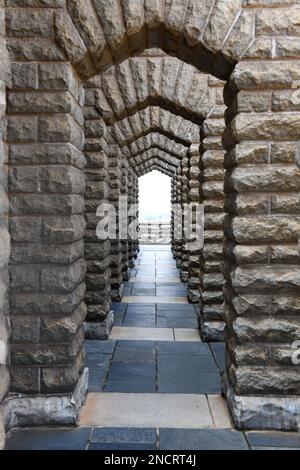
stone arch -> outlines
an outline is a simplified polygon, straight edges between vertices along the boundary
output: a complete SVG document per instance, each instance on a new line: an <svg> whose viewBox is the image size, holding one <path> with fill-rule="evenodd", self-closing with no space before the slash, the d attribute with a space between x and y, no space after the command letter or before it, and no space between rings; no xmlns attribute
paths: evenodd
<svg viewBox="0 0 300 470"><path fill-rule="evenodd" d="M37 396L43 410L47 395L54 395L57 406L65 407L64 424L74 423L78 417L78 408L84 397L86 376L82 351L84 307L83 198L83 88L81 81L148 48L158 47L186 62L193 64L201 71L225 80L226 125L223 141L225 149L225 204L227 215L225 223L225 300L228 335L224 391L238 427L297 429L300 414L299 375L286 359L294 336L299 329L299 263L298 252L299 216L299 174L294 164L296 144L299 139L299 110L293 98L299 77L298 63L299 53L289 46L297 37L298 5L253 1L221 0L203 2L199 12L199 2L152 1L123 3L122 15L117 2L96 2L101 12L102 28L90 1L68 1L68 13L62 8L8 8L6 12L7 43L13 66L13 87L10 93L23 93L25 101L36 97L34 112L20 112L12 102L8 118L8 141L10 148L11 233L13 238L10 299L13 330L11 349L11 365L12 391L28 395L20 403L27 406L20 420L27 424L36 423L32 405ZM50 411L38 424L61 423L61 419ZM34 320L28 337L24 337L26 328L17 328L30 318ZM28 254L34 243L35 252L28 264ZM51 360L43 347L46 343L51 350ZM136 15L135 7L141 9L141 15ZM214 145L213 135L209 140Z"/></svg>
<svg viewBox="0 0 300 470"><path fill-rule="evenodd" d="M175 58L166 55L162 57L152 56L130 58L100 74L86 83L87 87L86 102L96 106L107 125L111 125L116 121L118 121L150 106L156 106L181 116L199 125L216 104L216 97L218 90L216 86L216 81L209 80L209 76L201 73L193 67Z"/></svg>
<svg viewBox="0 0 300 470"><path fill-rule="evenodd" d="M150 0L133 2L127 0L121 4L116 0L108 4L104 2L87 0L84 4L79 1L69 2L67 12L63 9L54 13L54 29L56 40L60 45L70 61L74 63L81 76L89 77L95 75L114 63L119 63L131 56L140 54L147 48L159 48L168 54L187 62L206 73L211 73L222 79L226 79L241 56L253 40L254 16L242 10L240 0L217 0L213 2L207 0L200 5L196 0L188 0L182 3L159 0L153 4ZM240 39L239 44L236 40L237 35Z"/></svg>

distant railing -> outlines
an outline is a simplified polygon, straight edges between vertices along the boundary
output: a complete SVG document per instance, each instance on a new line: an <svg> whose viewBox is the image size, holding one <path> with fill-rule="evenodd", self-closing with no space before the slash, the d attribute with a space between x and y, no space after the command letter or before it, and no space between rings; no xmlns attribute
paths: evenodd
<svg viewBox="0 0 300 470"><path fill-rule="evenodd" d="M164 222L143 222L139 224L139 240L140 244L170 244L171 240L171 224Z"/></svg>

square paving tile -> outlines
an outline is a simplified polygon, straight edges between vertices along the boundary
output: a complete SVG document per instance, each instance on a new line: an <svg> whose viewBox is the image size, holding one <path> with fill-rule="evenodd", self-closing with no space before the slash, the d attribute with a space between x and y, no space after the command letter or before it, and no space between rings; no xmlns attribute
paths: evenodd
<svg viewBox="0 0 300 470"><path fill-rule="evenodd" d="M209 347L207 343L195 342L158 342L158 354L168 354L200 356L212 356Z"/></svg>
<svg viewBox="0 0 300 470"><path fill-rule="evenodd" d="M225 430L203 429L199 430L179 429L160 429L160 444L159 449L162 450L249 450L246 440L243 433L231 430Z"/></svg>
<svg viewBox="0 0 300 470"><path fill-rule="evenodd" d="M185 304L180 303L180 304L173 303L169 303L165 302L167 303L157 305L157 309L158 313L169 312L174 312L172 311L181 312L179 311L188 312L195 312L194 306L193 305L186 302Z"/></svg>
<svg viewBox="0 0 300 470"><path fill-rule="evenodd" d="M199 356L169 355L163 354L158 356L158 392L165 393L185 393L189 394L202 393L211 393L215 394L220 393L220 378L212 359L208 356Z"/></svg>
<svg viewBox="0 0 300 470"><path fill-rule="evenodd" d="M6 450L85 450L87 446L89 438L91 434L91 428L87 427L82 427L77 429L72 429L68 428L62 429L47 429L43 428L27 429L22 429L15 432L7 439Z"/></svg>
<svg viewBox="0 0 300 470"><path fill-rule="evenodd" d="M150 444L152 443L91 443L88 448L88 451L99 451L103 450L110 451L108 450L117 451L125 451L146 450L156 450L156 443Z"/></svg>
<svg viewBox="0 0 300 470"><path fill-rule="evenodd" d="M128 304L127 313L129 314L134 313L146 315L155 315L156 311L156 308L154 303L152 304L141 304L138 303L134 304Z"/></svg>
<svg viewBox="0 0 300 470"><path fill-rule="evenodd" d="M174 311L167 311L158 313L157 318L157 326L160 327L179 328L183 328L196 329L198 325L198 320L196 314L192 312Z"/></svg>
<svg viewBox="0 0 300 470"><path fill-rule="evenodd" d="M156 393L156 385L155 381L145 380L141 381L141 380L136 381L130 380L132 381L117 381L109 380L105 386L103 391L106 393L141 393L139 394L148 393Z"/></svg>
<svg viewBox="0 0 300 470"><path fill-rule="evenodd" d="M100 354L112 354L114 350L116 345L116 341L110 340L103 341L95 340L86 340L84 344L87 354L91 353Z"/></svg>
<svg viewBox="0 0 300 470"><path fill-rule="evenodd" d="M81 426L123 427L176 428L186 428L190 429L207 428L213 428L213 423L207 400L205 395L160 394L114 393L90 393L81 413Z"/></svg>
<svg viewBox="0 0 300 470"><path fill-rule="evenodd" d="M142 327L149 328L147 327L154 328L156 325L156 316L154 315L133 314L127 314L123 322L123 326L128 327Z"/></svg>
<svg viewBox="0 0 300 470"><path fill-rule="evenodd" d="M220 370L220 371L224 371L225 369L225 344L223 343L210 343L211 348L212 348L215 359Z"/></svg>
<svg viewBox="0 0 300 470"><path fill-rule="evenodd" d="M147 393L155 392L156 388L156 367L155 363L147 362L140 363L138 362L115 362L112 363L108 376L107 382L103 391L112 392L125 392Z"/></svg>
<svg viewBox="0 0 300 470"><path fill-rule="evenodd" d="M262 447L266 447L271 448L271 447L294 448L300 448L300 433L294 433L274 431L264 431L258 432L254 431L252 432L247 432L246 434L249 442L251 446Z"/></svg>
<svg viewBox="0 0 300 470"><path fill-rule="evenodd" d="M148 345L148 341L142 342L146 345L139 345L141 344L136 345L135 343L141 343L138 341L127 342L125 341L119 341L114 355L113 357L113 361L120 362L155 362L156 356L156 347L154 342Z"/></svg>

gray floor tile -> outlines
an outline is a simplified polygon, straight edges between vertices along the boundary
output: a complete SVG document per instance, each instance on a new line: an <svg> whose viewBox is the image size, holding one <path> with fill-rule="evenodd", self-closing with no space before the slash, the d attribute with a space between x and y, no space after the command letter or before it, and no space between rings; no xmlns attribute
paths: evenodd
<svg viewBox="0 0 300 470"><path fill-rule="evenodd" d="M155 316L151 316L133 315L127 314L123 322L123 326L126 327L137 327L154 328L156 325L156 320Z"/></svg>
<svg viewBox="0 0 300 470"><path fill-rule="evenodd" d="M248 450L248 446L243 433L229 430L212 430L208 429L204 430L191 430L169 429L160 429L159 437L160 443L159 449L162 450Z"/></svg>
<svg viewBox="0 0 300 470"><path fill-rule="evenodd" d="M134 443L155 443L157 438L157 434L156 429L144 428L95 428L92 434L91 438L91 442L103 442Z"/></svg>
<svg viewBox="0 0 300 470"><path fill-rule="evenodd" d="M9 450L85 450L91 433L91 428L86 428L82 427L77 429L41 429L37 428L33 429L23 429L15 432L7 441L6 449Z"/></svg>
<svg viewBox="0 0 300 470"><path fill-rule="evenodd" d="M145 450L156 450L156 444L146 443L91 443L89 446L88 450L91 451L109 450L116 451L124 451Z"/></svg>
<svg viewBox="0 0 300 470"><path fill-rule="evenodd" d="M88 355L91 352L102 354L112 354L114 350L116 343L116 341L112 340L103 341L95 340L86 340L85 343L85 348Z"/></svg>
<svg viewBox="0 0 300 470"><path fill-rule="evenodd" d="M155 364L147 362L148 363L139 363L117 362L113 362L110 369L108 377L108 383L111 381L123 382L121 381L127 382L134 381L132 382L143 381L155 381L155 375L156 371Z"/></svg>
<svg viewBox="0 0 300 470"><path fill-rule="evenodd" d="M223 343L210 343L210 345L213 351L213 353L219 369L220 371L224 371L225 369L225 344Z"/></svg>
<svg viewBox="0 0 300 470"><path fill-rule="evenodd" d="M135 393L133 394L142 393L156 393L156 385L155 381L151 381L150 379L141 379L137 381L136 380L124 381L117 381L109 380L104 388L104 392L109 393L109 392L114 393Z"/></svg>
<svg viewBox="0 0 300 470"><path fill-rule="evenodd" d="M197 328L198 324L198 320L196 314L184 312L171 312L165 311L164 313L160 312L157 316L157 327L180 328Z"/></svg>
<svg viewBox="0 0 300 470"><path fill-rule="evenodd" d="M247 438L251 446L274 447L296 448L300 448L300 434L298 433L281 432L275 431L266 431L264 432L246 432Z"/></svg>
<svg viewBox="0 0 300 470"><path fill-rule="evenodd" d="M155 348L155 344L152 348L148 347L137 347L133 344L128 346L122 345L118 345L116 349L115 353L113 357L113 361L120 362L155 362L156 357Z"/></svg>
<svg viewBox="0 0 300 470"><path fill-rule="evenodd" d="M158 354L168 354L200 356L207 356L211 357L211 352L209 348L208 344L199 342L171 342L166 341L157 343L158 349Z"/></svg>
<svg viewBox="0 0 300 470"><path fill-rule="evenodd" d="M186 303L188 304L164 303L166 304L158 304L157 307L157 312L160 313L167 311L186 312L195 312L194 306L191 304Z"/></svg>
<svg viewBox="0 0 300 470"><path fill-rule="evenodd" d="M167 355L163 354L158 356L158 391L164 393L220 393L220 378L212 359L208 356L200 356L196 357L192 356L174 355Z"/></svg>

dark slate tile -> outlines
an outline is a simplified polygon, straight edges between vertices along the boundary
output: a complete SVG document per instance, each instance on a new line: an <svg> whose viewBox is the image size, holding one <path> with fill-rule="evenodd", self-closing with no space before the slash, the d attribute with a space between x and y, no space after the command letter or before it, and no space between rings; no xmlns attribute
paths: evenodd
<svg viewBox="0 0 300 470"><path fill-rule="evenodd" d="M144 379L137 381L131 380L130 382L122 381L115 381L109 380L104 388L104 392L117 393L152 393L156 392L156 385L155 381L152 381L148 379Z"/></svg>
<svg viewBox="0 0 300 470"><path fill-rule="evenodd" d="M130 296L132 293L133 288L133 284L130 285L125 287L124 286L123 295L126 296Z"/></svg>
<svg viewBox="0 0 300 470"><path fill-rule="evenodd" d="M153 282L138 282L133 284L134 288L134 290L137 289L155 289L155 283Z"/></svg>
<svg viewBox="0 0 300 470"><path fill-rule="evenodd" d="M89 371L88 390L90 392L98 392L102 391L104 384L105 379L109 368L110 362L108 361L105 365L98 367L100 366L94 367L89 367Z"/></svg>
<svg viewBox="0 0 300 470"><path fill-rule="evenodd" d="M160 313L167 311L167 312L171 311L182 312L195 312L194 306L191 304L178 304L172 303L174 304L158 304L157 307L157 312Z"/></svg>
<svg viewBox="0 0 300 470"><path fill-rule="evenodd" d="M197 394L220 394L221 392L220 378L219 375L210 373L201 373L201 379L193 377L187 377L186 374L180 374L176 377L173 375L167 375L163 374L158 376L158 392L162 393L166 393Z"/></svg>
<svg viewBox="0 0 300 470"><path fill-rule="evenodd" d="M155 350L155 343L151 349L149 346L141 347L143 346L137 347L134 344L127 346L118 343L115 353L113 357L113 361L122 362L155 362L156 355Z"/></svg>
<svg viewBox="0 0 300 470"><path fill-rule="evenodd" d="M143 340L118 340L117 345L117 346L124 347L131 347L145 349L151 349L155 348L156 344L156 342L155 341Z"/></svg>
<svg viewBox="0 0 300 470"><path fill-rule="evenodd" d="M156 444L144 443L91 443L89 446L88 450L90 451L105 450L124 451L145 450L156 450Z"/></svg>
<svg viewBox="0 0 300 470"><path fill-rule="evenodd" d="M208 356L212 357L208 344L199 342L174 342L162 341L157 343L158 349L158 354L166 354L187 355Z"/></svg>
<svg viewBox="0 0 300 470"><path fill-rule="evenodd" d="M123 324L123 326L128 327L146 327L154 328L156 325L156 320L155 316L151 316L133 315L128 314L125 318Z"/></svg>
<svg viewBox="0 0 300 470"><path fill-rule="evenodd" d="M119 312L120 313L125 313L127 305L126 303L118 302L113 302L112 305L112 309L114 312L115 313Z"/></svg>
<svg viewBox="0 0 300 470"><path fill-rule="evenodd" d="M133 382L140 381L155 381L156 372L156 368L154 363L141 363L115 362L113 361L109 372L108 381L123 382L129 382L132 380Z"/></svg>
<svg viewBox="0 0 300 470"><path fill-rule="evenodd" d="M85 347L87 354L90 352L100 353L105 354L112 354L114 350L116 343L116 341L112 340L101 341L97 340L86 340L85 343Z"/></svg>
<svg viewBox="0 0 300 470"><path fill-rule="evenodd" d="M81 428L73 429L69 428L61 429L55 428L47 429L36 428L34 429L24 429L14 432L7 441L6 449L9 450L84 450L86 449L91 432L91 428Z"/></svg>
<svg viewBox="0 0 300 470"><path fill-rule="evenodd" d="M138 304L129 304L127 310L127 314L138 313L138 314L149 315L155 315L156 310L155 305L156 304L140 304L136 303Z"/></svg>
<svg viewBox="0 0 300 470"><path fill-rule="evenodd" d="M256 432L252 432L246 432L247 438L251 446L271 447L294 448L300 448L300 433L294 433L274 431L268 431Z"/></svg>
<svg viewBox="0 0 300 470"><path fill-rule="evenodd" d="M210 429L200 430L170 429L160 429L160 444L159 449L162 450L248 450L248 446L243 433L231 430L214 430Z"/></svg>
<svg viewBox="0 0 300 470"><path fill-rule="evenodd" d="M97 367L102 368L106 366L109 362L112 356L112 354L97 353L91 352L86 354L86 367L99 368Z"/></svg>
<svg viewBox="0 0 300 470"><path fill-rule="evenodd" d="M225 344L223 343L210 343L213 353L219 369L221 370L219 371L224 371L225 369Z"/></svg>
<svg viewBox="0 0 300 470"><path fill-rule="evenodd" d="M197 317L193 313L173 312L166 312L158 314L157 319L157 326L161 328L189 328L193 329L198 327L198 321Z"/></svg>
<svg viewBox="0 0 300 470"><path fill-rule="evenodd" d="M156 443L156 429L146 428L126 428L95 428L92 434L91 438L91 442L103 442L134 443Z"/></svg>
<svg viewBox="0 0 300 470"><path fill-rule="evenodd" d="M169 355L164 354L158 356L158 391L162 393L220 393L220 377L218 373L214 372L216 368L211 357L207 356Z"/></svg>
<svg viewBox="0 0 300 470"><path fill-rule="evenodd" d="M156 294L156 293L155 289L145 289L141 288L139 289L133 290L131 294L133 296L155 296Z"/></svg>

